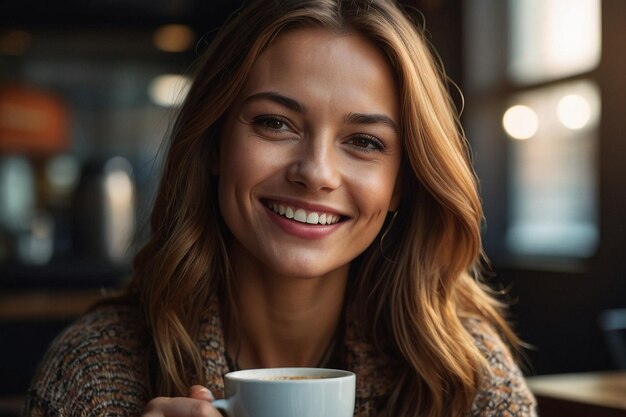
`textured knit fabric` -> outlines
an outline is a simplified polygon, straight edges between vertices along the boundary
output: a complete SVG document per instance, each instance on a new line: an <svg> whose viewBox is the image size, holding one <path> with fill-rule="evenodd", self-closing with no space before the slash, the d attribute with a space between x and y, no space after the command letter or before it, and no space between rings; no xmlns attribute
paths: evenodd
<svg viewBox="0 0 626 417"><path fill-rule="evenodd" d="M24 416L76 417L99 416L139 416L149 399L145 357L147 341L141 328L139 313L136 308L123 306L102 306L81 318L60 335L51 345L29 389L23 412ZM466 325L477 346L489 361L492 377L484 381L470 414L477 417L513 416L524 417L536 415L534 398L528 389L522 375L507 349L491 327L478 319L466 320ZM383 409L394 380L389 367L370 344L360 336L356 326L351 324L348 316L343 348L345 368L357 373L355 417L374 417ZM217 398L223 397L223 375L229 371L226 358L218 303L214 303L202 324L199 345L204 356L208 379L205 384Z"/></svg>

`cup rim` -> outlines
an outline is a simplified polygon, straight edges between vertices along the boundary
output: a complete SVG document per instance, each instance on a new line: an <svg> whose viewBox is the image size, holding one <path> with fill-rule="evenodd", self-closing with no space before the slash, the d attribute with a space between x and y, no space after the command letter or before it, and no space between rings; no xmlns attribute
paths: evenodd
<svg viewBox="0 0 626 417"><path fill-rule="evenodd" d="M244 381L254 383L274 383L278 384L291 383L325 383L342 379L351 378L355 378L355 374L351 371L339 369L327 368L303 367L279 367L275 368L258 368L233 371L225 374L225 378L235 381ZM289 376L302 376L302 372L306 375L316 375L323 376L323 378L313 379L303 379L295 380L291 379L279 380L265 379L264 377L278 376L282 375Z"/></svg>

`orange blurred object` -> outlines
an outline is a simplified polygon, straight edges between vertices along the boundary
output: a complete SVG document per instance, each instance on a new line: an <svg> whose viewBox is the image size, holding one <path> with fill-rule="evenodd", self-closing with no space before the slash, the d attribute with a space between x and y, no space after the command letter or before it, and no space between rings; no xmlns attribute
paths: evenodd
<svg viewBox="0 0 626 417"><path fill-rule="evenodd" d="M36 154L50 154L65 151L69 145L69 110L61 98L51 93L31 87L14 84L10 85L0 85L0 152L5 153Z"/></svg>

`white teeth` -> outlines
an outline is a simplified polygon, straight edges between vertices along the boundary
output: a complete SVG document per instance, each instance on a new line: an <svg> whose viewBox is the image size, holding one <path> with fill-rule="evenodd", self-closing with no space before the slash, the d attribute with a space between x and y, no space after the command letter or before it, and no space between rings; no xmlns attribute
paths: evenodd
<svg viewBox="0 0 626 417"><path fill-rule="evenodd" d="M278 214L302 223L313 224L330 225L339 222L341 216L337 216L327 213L309 212L299 208L294 210L292 207L280 205L274 202L268 202L268 207L273 211Z"/></svg>
<svg viewBox="0 0 626 417"><path fill-rule="evenodd" d="M307 220L307 215L305 211L301 209L297 209L294 214L293 219L300 222L306 222Z"/></svg>

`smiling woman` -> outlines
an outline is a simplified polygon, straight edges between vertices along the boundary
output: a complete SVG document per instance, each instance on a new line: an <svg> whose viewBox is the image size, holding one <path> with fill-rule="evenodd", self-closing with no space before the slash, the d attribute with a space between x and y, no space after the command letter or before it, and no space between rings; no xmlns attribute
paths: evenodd
<svg viewBox="0 0 626 417"><path fill-rule="evenodd" d="M124 296L102 303L58 338L34 381L25 409L27 415L87 416L97 415L194 416L219 417L211 399L224 396L224 374L239 369L275 367L323 367L347 369L357 374L355 416L534 416L534 401L509 350L520 343L501 315L501 306L481 283L478 269L481 258L480 225L482 213L466 147L442 79L420 32L394 3L388 0L256 0L222 29L197 66L195 76L173 130L160 189L152 212L152 238L135 259L134 278Z"/></svg>

